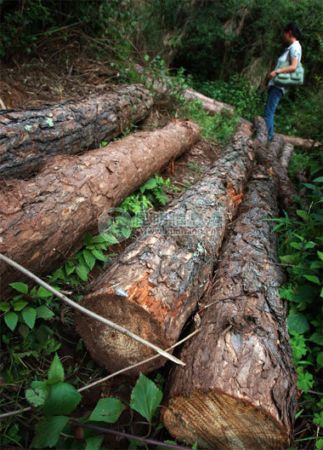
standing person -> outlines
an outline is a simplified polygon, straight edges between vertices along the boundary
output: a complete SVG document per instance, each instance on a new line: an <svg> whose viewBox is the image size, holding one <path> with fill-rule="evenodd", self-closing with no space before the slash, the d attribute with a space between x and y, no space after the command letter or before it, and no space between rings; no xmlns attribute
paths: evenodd
<svg viewBox="0 0 323 450"><path fill-rule="evenodd" d="M277 60L276 68L279 63L289 61L290 65L289 66L276 69L269 73L268 77L270 80L268 84L268 94L265 109L265 118L268 134L268 142L272 141L274 133L274 118L275 112L281 98L288 90L284 87L275 86L273 78L279 73L290 73L295 72L299 63L301 62L302 52L302 48L299 40L301 37L301 33L298 27L295 23L290 23L283 29L283 40L288 46Z"/></svg>

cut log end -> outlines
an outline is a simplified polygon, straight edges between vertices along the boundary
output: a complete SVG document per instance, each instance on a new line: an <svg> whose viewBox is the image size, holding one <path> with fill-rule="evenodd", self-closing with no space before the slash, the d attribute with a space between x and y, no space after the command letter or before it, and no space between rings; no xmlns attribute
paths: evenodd
<svg viewBox="0 0 323 450"><path fill-rule="evenodd" d="M117 371L129 365L135 364L156 354L152 349L151 349L120 332L111 329L103 324L96 323L90 320L86 317L78 314L76 320L77 326L77 330L83 338L88 349L92 357L96 362L110 371ZM163 334L157 314L154 316L146 311L140 304L133 301L127 301L126 308L123 301L123 297L112 293L108 290L102 289L102 290L86 297L82 305L89 309L104 317L109 317L109 320L115 322L161 348L167 348L167 342L162 338ZM144 296L147 302L154 302L157 306L160 302L150 297L145 286L138 286L133 288L141 298L141 302L144 303ZM149 369L152 370L161 365L161 358L158 358L149 364ZM127 372L130 376L138 374L138 370L134 369ZM146 371L148 367L144 364L139 367L139 371Z"/></svg>
<svg viewBox="0 0 323 450"><path fill-rule="evenodd" d="M254 405L214 390L207 393L196 390L188 397L180 396L171 399L167 409L163 412L163 421L170 433L178 439L189 444L198 443L199 448L217 449L266 450L273 450L284 449L289 443L289 438L285 431L278 425L274 418L266 414Z"/></svg>

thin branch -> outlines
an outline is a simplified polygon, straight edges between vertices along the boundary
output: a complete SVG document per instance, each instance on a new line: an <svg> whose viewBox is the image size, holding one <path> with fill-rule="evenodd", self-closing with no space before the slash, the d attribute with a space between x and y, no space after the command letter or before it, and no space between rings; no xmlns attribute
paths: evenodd
<svg viewBox="0 0 323 450"><path fill-rule="evenodd" d="M58 291L50 285L25 268L11 259L7 257L0 253L0 260L2 260L22 273L46 289L51 292L57 297L75 309L92 318L99 321L104 324L120 332L125 335L150 348L164 357L179 365L186 366L182 361L170 354L166 352L154 344L135 334L129 330L111 321L80 305L69 298L65 295Z"/></svg>
<svg viewBox="0 0 323 450"><path fill-rule="evenodd" d="M25 407L18 410L13 411L1 414L0 416L0 420L5 418L8 417L20 414L24 412L30 411L33 408L29 407Z"/></svg>
<svg viewBox="0 0 323 450"><path fill-rule="evenodd" d="M108 428L105 428L94 425L81 423L74 419L71 419L72 423L83 428L91 429L100 433L107 434L112 434L121 437L125 438L139 441L143 442L147 444L156 445L167 448L175 449L180 450L190 450L190 448L181 446L176 444L166 443L160 441L154 440L156 439L145 438L127 433L126 432L122 432Z"/></svg>
<svg viewBox="0 0 323 450"><path fill-rule="evenodd" d="M114 377L125 372L151 361L160 357L159 355L154 355L142 361L126 367L93 382L78 389L79 392L89 389ZM176 347L180 345L192 337L200 331L200 328L198 328L184 338L177 342L173 345L170 347L165 350L169 351Z"/></svg>

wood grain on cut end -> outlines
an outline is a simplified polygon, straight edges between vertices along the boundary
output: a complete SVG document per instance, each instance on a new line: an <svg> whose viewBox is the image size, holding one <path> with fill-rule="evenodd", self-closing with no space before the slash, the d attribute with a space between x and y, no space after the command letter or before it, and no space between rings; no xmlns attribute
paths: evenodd
<svg viewBox="0 0 323 450"><path fill-rule="evenodd" d="M196 390L190 397L179 396L171 400L163 415L163 420L170 433L180 440L189 444L198 443L199 448L223 450L275 450L284 449L288 444L288 436L284 430L280 428L274 419L250 403L242 401L220 392L212 391L205 393Z"/></svg>

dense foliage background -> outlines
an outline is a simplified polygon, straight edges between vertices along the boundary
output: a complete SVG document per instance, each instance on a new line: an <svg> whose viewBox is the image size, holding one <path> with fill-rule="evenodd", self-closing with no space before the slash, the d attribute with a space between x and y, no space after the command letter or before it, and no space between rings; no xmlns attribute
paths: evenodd
<svg viewBox="0 0 323 450"><path fill-rule="evenodd" d="M4 66L15 61L42 58L47 54L57 54L58 59L67 58L71 42L80 53L88 53L111 68L122 82L144 81L147 73L162 78L173 74L176 89L189 84L210 97L235 105L239 114L251 120L255 114L262 114L266 91L266 75L274 65L282 46L281 30L288 21L296 21L303 32L303 61L306 72L306 82L303 87L293 90L282 101L277 114L277 128L284 133L313 138L323 143L322 111L323 107L323 2L319 0L270 0L263 2L252 0L98 0L84 1L46 0L0 0L0 57ZM283 212L275 224L280 241L279 248L281 263L285 265L289 278L281 293L289 305L289 327L301 398L296 422L295 449L323 449L323 330L322 291L323 242L321 234L323 219L322 201L323 183L322 146L307 150L297 148L290 165L290 175L299 189L297 218L290 218ZM6 320L1 328L2 362L1 369L3 382L10 388L3 388L2 405L24 406L24 389L31 380L48 378L39 385L33 385L25 397L34 407L39 406L51 383L60 385L76 407L80 400L72 384L64 383L64 371L59 360L54 355L57 350L68 355L69 345L82 351L82 346L69 331L72 319L68 311L61 311L49 293L41 289L31 290L17 279L17 295L9 302L0 303L1 318ZM78 295L79 284L87 280L87 274L96 262L104 261L108 243L94 237L87 237L84 248L78 255L49 277L52 284L68 286ZM209 118L198 105L184 105L177 90L180 111L200 122L205 136L223 142L231 135L236 122L236 117ZM134 216L144 208L167 203L164 188L170 189L169 182L157 177L120 206ZM29 446L34 432L13 417L2 423L1 445ZM91 361L80 356L65 371L65 379L78 386L98 369ZM35 446L49 445L41 431L61 424L39 422ZM157 378L153 387L147 380L140 380L158 399L156 409L161 399L159 388L163 383ZM87 449L100 448L101 442L93 431L87 437ZM66 439L60 441L61 448L85 448ZM116 421L124 407L116 402ZM134 69L137 63L145 68L142 76ZM145 416L151 426L154 411ZM89 257L89 247L97 258ZM53 364L47 375L50 360ZM67 330L60 330L62 322ZM62 320L54 319L60 314Z"/></svg>

